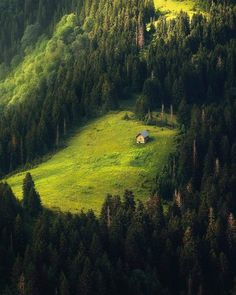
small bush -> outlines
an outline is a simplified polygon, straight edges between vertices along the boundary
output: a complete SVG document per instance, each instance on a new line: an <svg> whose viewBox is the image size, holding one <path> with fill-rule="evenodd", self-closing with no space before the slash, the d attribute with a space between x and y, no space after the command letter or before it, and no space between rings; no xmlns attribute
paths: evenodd
<svg viewBox="0 0 236 295"><path fill-rule="evenodd" d="M129 113L125 113L125 114L122 119L127 121L131 119L130 118L128 114Z"/></svg>

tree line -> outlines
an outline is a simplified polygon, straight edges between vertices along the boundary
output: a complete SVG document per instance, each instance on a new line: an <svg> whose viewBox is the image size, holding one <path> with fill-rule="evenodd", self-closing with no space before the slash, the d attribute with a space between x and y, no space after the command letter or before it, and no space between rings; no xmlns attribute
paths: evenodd
<svg viewBox="0 0 236 295"><path fill-rule="evenodd" d="M92 211L82 212L76 215L61 213L56 213L43 208L31 175L27 174L23 183L23 198L21 202L16 199L10 187L5 183L0 185L0 232L1 236L0 245L0 259L1 263L0 274L0 286L1 294L59 294L63 295L74 294L205 294L235 294L236 288L234 281L236 274L235 264L236 222L234 215L228 211L218 211L212 204L208 204L204 198L200 198L195 195L185 194L184 203L175 199L169 207L168 212L164 214L161 198L156 195L150 197L145 204L139 201L135 202L133 192L125 191L123 197L108 195L103 205L100 216L96 217ZM192 207L193 197L197 206ZM217 198L216 202L221 205Z"/></svg>
<svg viewBox="0 0 236 295"><path fill-rule="evenodd" d="M138 54L145 44L145 25L155 13L153 0L125 1L80 1L70 14L66 14L54 27L51 35L45 31L34 43L36 23L26 28L21 40L25 45L25 56L22 62L11 71L7 79L0 81L1 106L0 133L0 173L3 175L46 153L59 145L60 139L67 134L68 130L79 122L97 114L98 110L103 112L107 110L117 108L120 97L129 95L131 88L135 91L140 89L145 71L144 63L139 60Z"/></svg>

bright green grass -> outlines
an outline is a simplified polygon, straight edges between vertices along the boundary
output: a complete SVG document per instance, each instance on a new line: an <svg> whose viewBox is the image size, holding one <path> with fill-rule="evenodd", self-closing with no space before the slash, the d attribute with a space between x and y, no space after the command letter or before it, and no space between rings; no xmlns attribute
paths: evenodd
<svg viewBox="0 0 236 295"><path fill-rule="evenodd" d="M176 0L154 0L155 5L157 9L158 9L163 13L165 13L167 18L174 18L181 10L186 12L188 13L190 17L195 13L198 11L196 3L196 1L190 0L184 0L180 1Z"/></svg>
<svg viewBox="0 0 236 295"><path fill-rule="evenodd" d="M122 120L125 110L117 113L111 113L93 121L84 127L79 129L68 142L68 146L54 155L49 160L30 170L36 183L36 187L40 194L44 205L51 208L74 212L83 210L92 209L98 213L107 193L122 195L126 188L131 190L135 193L136 197L143 200L148 197L154 183L156 172L161 170L167 159L169 154L175 149L175 138L176 130L171 130L166 128L162 129L154 126L144 126L142 123L135 120ZM22 181L26 172L23 172L7 179L17 197L22 198ZM135 137L138 132L144 129L149 130L152 139L147 145L137 145L135 142Z"/></svg>
<svg viewBox="0 0 236 295"><path fill-rule="evenodd" d="M37 98L40 93L41 85L46 81L50 81L51 77L56 77L56 73L58 72L58 64L68 63L69 58L71 54L73 43L69 46L65 41L65 35L69 37L70 36L68 32L72 31L71 36L76 27L76 18L74 14L70 14L64 16L57 25L51 39L44 37L40 37L34 49L27 49L27 53L22 61L19 65L12 69L12 71L5 80L0 81L0 105L12 104L16 104L20 102L26 101L35 97ZM84 52L81 48L80 55ZM81 44L79 40L77 44Z"/></svg>

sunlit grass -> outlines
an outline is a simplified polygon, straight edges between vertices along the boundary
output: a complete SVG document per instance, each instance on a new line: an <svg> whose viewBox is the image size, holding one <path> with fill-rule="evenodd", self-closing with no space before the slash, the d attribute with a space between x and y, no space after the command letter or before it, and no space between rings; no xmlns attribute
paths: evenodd
<svg viewBox="0 0 236 295"><path fill-rule="evenodd" d="M64 32L69 29L73 30L75 27L75 17L75 14L65 15L57 25L51 40L44 36L40 38L34 48L28 51L21 63L14 67L5 80L0 81L0 105L15 104L30 99L37 98L40 94L40 88L42 84L49 80L50 77L55 77L58 70L58 65L62 62L66 63L69 55L68 53L70 48L63 40Z"/></svg>
<svg viewBox="0 0 236 295"><path fill-rule="evenodd" d="M138 199L143 200L148 197L153 187L156 173L161 170L167 159L169 154L175 149L175 138L176 130L164 129L154 126L146 126L135 120L124 120L123 117L126 112L122 111L117 113L111 113L93 121L84 127L80 128L72 137L69 141L67 147L55 154L52 158L35 168L30 170L32 174L44 205L51 208L74 212L84 209L92 209L99 212L106 194L123 194L125 188L133 191ZM12 187L14 192L18 198L22 198L22 181L26 171L11 177L7 180ZM152 139L147 145L137 145L135 142L135 137L138 132L144 129L149 130ZM133 113L128 112L130 116Z"/></svg>
<svg viewBox="0 0 236 295"><path fill-rule="evenodd" d="M197 4L196 6L196 1L190 0L184 0L180 1L176 0L154 0L154 1L156 8L166 15L167 18L174 18L180 11L184 11L188 13L190 17L195 13L198 11Z"/></svg>

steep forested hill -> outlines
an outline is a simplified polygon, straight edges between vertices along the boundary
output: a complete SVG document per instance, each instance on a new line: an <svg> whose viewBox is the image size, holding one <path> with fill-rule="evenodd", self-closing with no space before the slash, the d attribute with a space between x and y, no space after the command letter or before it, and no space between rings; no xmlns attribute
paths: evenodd
<svg viewBox="0 0 236 295"><path fill-rule="evenodd" d="M160 107L163 102L168 108L172 102L176 107L185 95L189 99L194 95L194 102L205 101L204 95L214 90L217 95L221 95L217 88L223 84L225 77L216 86L212 85L218 78L209 83L209 76L214 69L214 60L220 50L219 45L233 48L234 44L226 43L234 34L234 13L232 7L212 7L208 18L199 15L192 18L191 25L188 15L183 13L177 19L167 23L163 18L155 29L154 24L159 15L155 13L153 1L106 2L94 0L76 3L68 1L66 5L59 1L53 6L50 2L28 3L16 5L4 2L4 11L9 13L9 23L3 25L3 46L9 43L4 38L5 26L9 25L10 31L15 32L11 27L18 27L15 15L19 16L19 37L12 37L8 58L2 57L1 76L4 77L0 83L0 109L1 113L0 138L0 173L5 174L46 153L59 144L61 137L67 134L68 130L81 120L95 115L98 110L103 111L116 108L120 98L127 98L133 92L147 91L153 107ZM194 59L195 64L199 63L210 53L210 64L206 71L206 81L199 81L200 68L188 62ZM149 101L142 101L142 113L147 112ZM163 40L168 50L163 52L163 48L156 49ZM151 29L147 32L144 27L151 22ZM48 17L51 10L56 17ZM197 92L192 95L191 91L196 88ZM189 77L198 77L188 82ZM15 13L10 13L13 6ZM34 7L30 12L28 7ZM175 67L179 72L175 74Z"/></svg>
<svg viewBox="0 0 236 295"><path fill-rule="evenodd" d="M195 1L204 12L188 15L188 10L165 17L162 9L156 11L153 0L96 0L66 1L0 0L0 113L0 172L3 177L17 168L29 165L34 159L60 147L62 140L68 136L71 129L93 117L117 108L121 101L135 94L137 100L134 107L136 119L152 126L153 122L152 112L158 110L176 109L179 128L178 149L169 159L161 174L156 179L153 195L144 203L136 202L132 192L126 191L123 197L108 195L98 218L92 211L73 215L53 212L43 208L32 177L28 172L23 181L23 198L21 202L17 200L8 184L0 184L0 293L5 295L78 294L87 295L100 294L227 295L235 295L236 288L236 129L236 9L234 0ZM169 202L168 210L163 214L163 199ZM169 6L175 0L166 0Z"/></svg>
<svg viewBox="0 0 236 295"><path fill-rule="evenodd" d="M141 90L143 80L145 76L145 66L138 56L139 50L144 46L145 40L144 32L145 24L155 13L152 1L131 1L127 2L119 1L111 2L95 0L91 1L79 1L76 5L68 4L64 7L62 3L55 4L54 10L57 17L53 18L43 14L47 18L48 28L44 26L44 20L38 21L32 16L28 23L26 18L25 30L21 37L18 62L13 59L7 77L1 82L0 89L1 97L0 101L2 112L0 130L0 165L1 173L6 173L27 162L32 160L35 156L43 154L59 143L61 136L67 133L68 128L75 124L83 118L87 118L95 114L99 108L104 111L118 106L118 98L128 95L131 89L135 91ZM48 11L47 4L40 1L38 5ZM38 26L42 26L41 33L37 32ZM4 61L3 67L7 68L8 62ZM61 6L65 12L62 16ZM68 10L71 14L65 14ZM6 9L10 9L10 5ZM39 12L39 8L35 10Z"/></svg>

